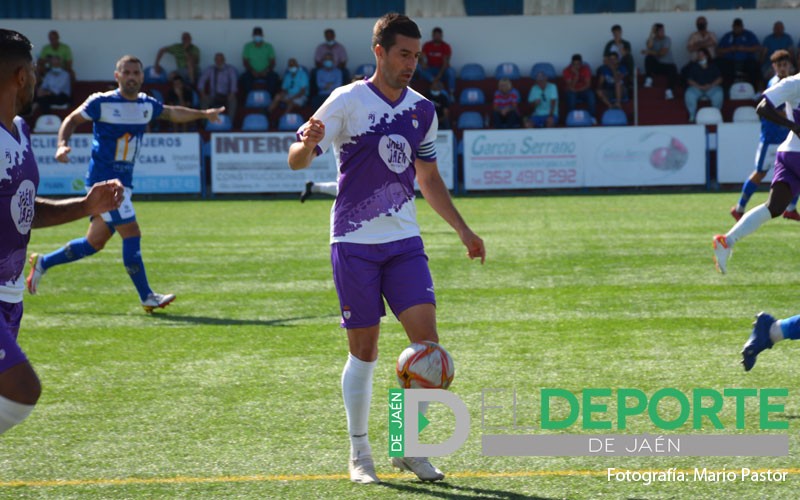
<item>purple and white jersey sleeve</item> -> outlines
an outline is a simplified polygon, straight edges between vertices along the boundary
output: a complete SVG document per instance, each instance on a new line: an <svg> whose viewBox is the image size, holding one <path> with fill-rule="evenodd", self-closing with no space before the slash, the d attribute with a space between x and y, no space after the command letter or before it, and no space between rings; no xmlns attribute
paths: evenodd
<svg viewBox="0 0 800 500"><path fill-rule="evenodd" d="M764 91L763 96L775 107L785 106L786 117L797 124L800 120L800 75L795 75L790 77L783 79L775 85L770 87ZM789 133L786 139L778 148L778 152L800 152L800 140L795 133Z"/></svg>
<svg viewBox="0 0 800 500"><path fill-rule="evenodd" d="M339 191L331 212L331 242L348 242L366 244L378 244L419 236L420 232L416 219L414 184L416 173L414 163L417 158L427 161L435 161L435 142L438 125L433 104L412 89L406 89L396 101L389 101L371 82L363 80L338 88L314 116L325 124L325 138L319 143L320 153L332 147L337 162Z"/></svg>

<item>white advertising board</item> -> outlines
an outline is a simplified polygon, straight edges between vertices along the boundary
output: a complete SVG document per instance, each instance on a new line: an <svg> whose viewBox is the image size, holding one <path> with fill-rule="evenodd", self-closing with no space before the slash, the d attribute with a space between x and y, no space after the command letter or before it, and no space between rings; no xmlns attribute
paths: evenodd
<svg viewBox="0 0 800 500"><path fill-rule="evenodd" d="M200 176L201 159L200 150L200 137L197 133L155 134L144 134L134 170L133 183L135 193L146 194L177 193L201 193ZM70 144L72 150L69 156L69 163L64 164L55 160L54 155L57 148L57 136L53 134L32 134L32 145L40 170L40 184L38 193L44 195L60 195L81 194L85 192L85 177L91 157L92 134L75 134L71 137Z"/></svg>
<svg viewBox="0 0 800 500"><path fill-rule="evenodd" d="M335 181L337 177L337 166L331 149L321 156L314 159L308 168L298 171L292 171L287 165L287 156L289 148L296 140L294 132L258 133L214 133L211 137L211 163L212 193L266 193L299 192L306 182L310 180L317 182ZM439 131L436 144L439 170L448 189L454 188L454 163L452 131Z"/></svg>
<svg viewBox="0 0 800 500"><path fill-rule="evenodd" d="M701 185L705 183L705 135L703 126L659 126L655 127L602 127L580 128L466 131L464 135L464 154L465 188L469 190L605 187L688 185Z"/></svg>
<svg viewBox="0 0 800 500"><path fill-rule="evenodd" d="M717 158L717 179L720 184L741 184L748 178L753 171L755 166L756 153L760 138L760 123L754 122L746 123L724 123L717 126L718 143ZM773 173L773 166L778 145L771 145L767 152L766 163L771 166L764 182L771 181Z"/></svg>

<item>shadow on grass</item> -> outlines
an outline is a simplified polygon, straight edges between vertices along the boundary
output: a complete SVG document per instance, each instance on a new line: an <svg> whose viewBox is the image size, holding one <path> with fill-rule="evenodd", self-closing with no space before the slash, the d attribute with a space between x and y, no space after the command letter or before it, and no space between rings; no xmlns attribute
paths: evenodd
<svg viewBox="0 0 800 500"><path fill-rule="evenodd" d="M293 322L304 320L321 319L329 316L307 316L284 318L279 318L268 320L226 318L184 315L176 315L165 312L166 313L154 313L149 316L156 320L182 322L203 325L242 326L295 326Z"/></svg>
<svg viewBox="0 0 800 500"><path fill-rule="evenodd" d="M411 494L418 494L436 498L441 498L465 500L476 499L521 500L549 500L549 497L532 496L503 490L470 487L453 485L446 482L425 483L421 482L415 482L403 483L383 482L376 486Z"/></svg>

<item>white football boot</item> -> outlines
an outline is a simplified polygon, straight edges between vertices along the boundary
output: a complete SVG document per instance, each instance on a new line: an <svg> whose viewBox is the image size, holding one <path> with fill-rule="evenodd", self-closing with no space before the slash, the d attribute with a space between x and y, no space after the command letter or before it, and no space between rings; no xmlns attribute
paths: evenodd
<svg viewBox="0 0 800 500"><path fill-rule="evenodd" d="M413 472L421 481L437 481L442 480L446 477L440 470L432 465L427 458L421 457L396 457L392 459L392 465L402 470Z"/></svg>
<svg viewBox="0 0 800 500"><path fill-rule="evenodd" d="M370 455L355 459L351 459L348 463L351 481L354 482L363 484L380 483L380 481L376 474L374 464L372 457Z"/></svg>
<svg viewBox="0 0 800 500"><path fill-rule="evenodd" d="M164 308L177 298L174 294L165 294L151 293L144 302L142 300L142 305L144 309L147 313L152 313L155 308Z"/></svg>

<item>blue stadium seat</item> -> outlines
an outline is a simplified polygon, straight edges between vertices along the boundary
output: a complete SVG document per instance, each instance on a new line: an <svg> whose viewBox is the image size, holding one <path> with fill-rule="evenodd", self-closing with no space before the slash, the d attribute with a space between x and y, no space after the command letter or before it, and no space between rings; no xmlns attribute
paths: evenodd
<svg viewBox="0 0 800 500"><path fill-rule="evenodd" d="M477 81L482 80L486 78L485 71L482 65L475 63L469 63L462 66L459 75L459 79L467 81Z"/></svg>
<svg viewBox="0 0 800 500"><path fill-rule="evenodd" d="M51 19L52 10L51 7L51 0L25 0L23 1L10 1L0 2L0 18L5 19Z"/></svg>
<svg viewBox="0 0 800 500"><path fill-rule="evenodd" d="M623 126L628 124L627 114L622 110L617 108L606 109L601 118L601 124L605 126Z"/></svg>
<svg viewBox="0 0 800 500"><path fill-rule="evenodd" d="M301 115L297 113L285 113L280 117L278 125L278 131L290 131L295 132L303 123L303 119Z"/></svg>
<svg viewBox="0 0 800 500"><path fill-rule="evenodd" d="M495 72L495 79L507 78L512 80L520 78L520 72L518 66L514 63L509 62L505 62L498 65Z"/></svg>
<svg viewBox="0 0 800 500"><path fill-rule="evenodd" d="M205 127L206 131L213 132L223 132L232 130L232 125L231 118L225 114L219 115L220 121L219 123L215 123L208 120L205 123Z"/></svg>
<svg viewBox="0 0 800 500"><path fill-rule="evenodd" d="M269 123L266 115L258 113L253 113L245 116L242 125L241 129L244 131L267 131L269 127Z"/></svg>
<svg viewBox="0 0 800 500"><path fill-rule="evenodd" d="M636 12L636 0L574 0L574 14L590 14L620 12ZM705 10L700 7L700 1L697 2L696 10Z"/></svg>
<svg viewBox="0 0 800 500"><path fill-rule="evenodd" d="M358 66L354 71L353 75L362 75L368 77L372 76L375 71L375 64L370 63L366 63Z"/></svg>
<svg viewBox="0 0 800 500"><path fill-rule="evenodd" d="M114 19L165 19L166 15L165 0L113 0L112 6Z"/></svg>
<svg viewBox="0 0 800 500"><path fill-rule="evenodd" d="M246 98L245 107L252 109L266 109L271 103L271 97L270 93L266 90L251 90L248 94Z"/></svg>
<svg viewBox="0 0 800 500"><path fill-rule="evenodd" d="M287 0L229 0L230 15L231 19L283 19L287 18ZM380 17L378 16L368 16L371 17Z"/></svg>
<svg viewBox="0 0 800 500"><path fill-rule="evenodd" d="M165 70L164 72L162 67L162 73L157 73L152 66L144 67L144 83L167 83L167 75Z"/></svg>
<svg viewBox="0 0 800 500"><path fill-rule="evenodd" d="M520 15L524 13L524 0L494 0L490 1L480 0L463 0L465 12L469 16L482 16L505 15L505 16Z"/></svg>
<svg viewBox="0 0 800 500"><path fill-rule="evenodd" d="M566 119L566 125L569 127L583 127L590 126L594 125L594 120L592 116L588 111L578 109L572 111L567 114Z"/></svg>
<svg viewBox="0 0 800 500"><path fill-rule="evenodd" d="M459 115L457 124L457 128L462 130L467 129L480 129L484 128L484 121L483 117L479 112L473 111L465 111Z"/></svg>
<svg viewBox="0 0 800 500"><path fill-rule="evenodd" d="M485 104L485 96L482 89L475 87L469 87L462 90L459 96L459 104L464 105L480 105Z"/></svg>
<svg viewBox="0 0 800 500"><path fill-rule="evenodd" d="M533 65L531 70L530 77L535 79L539 72L543 72L547 77L548 80L555 80L558 76L554 67L551 63L544 62L540 62Z"/></svg>

